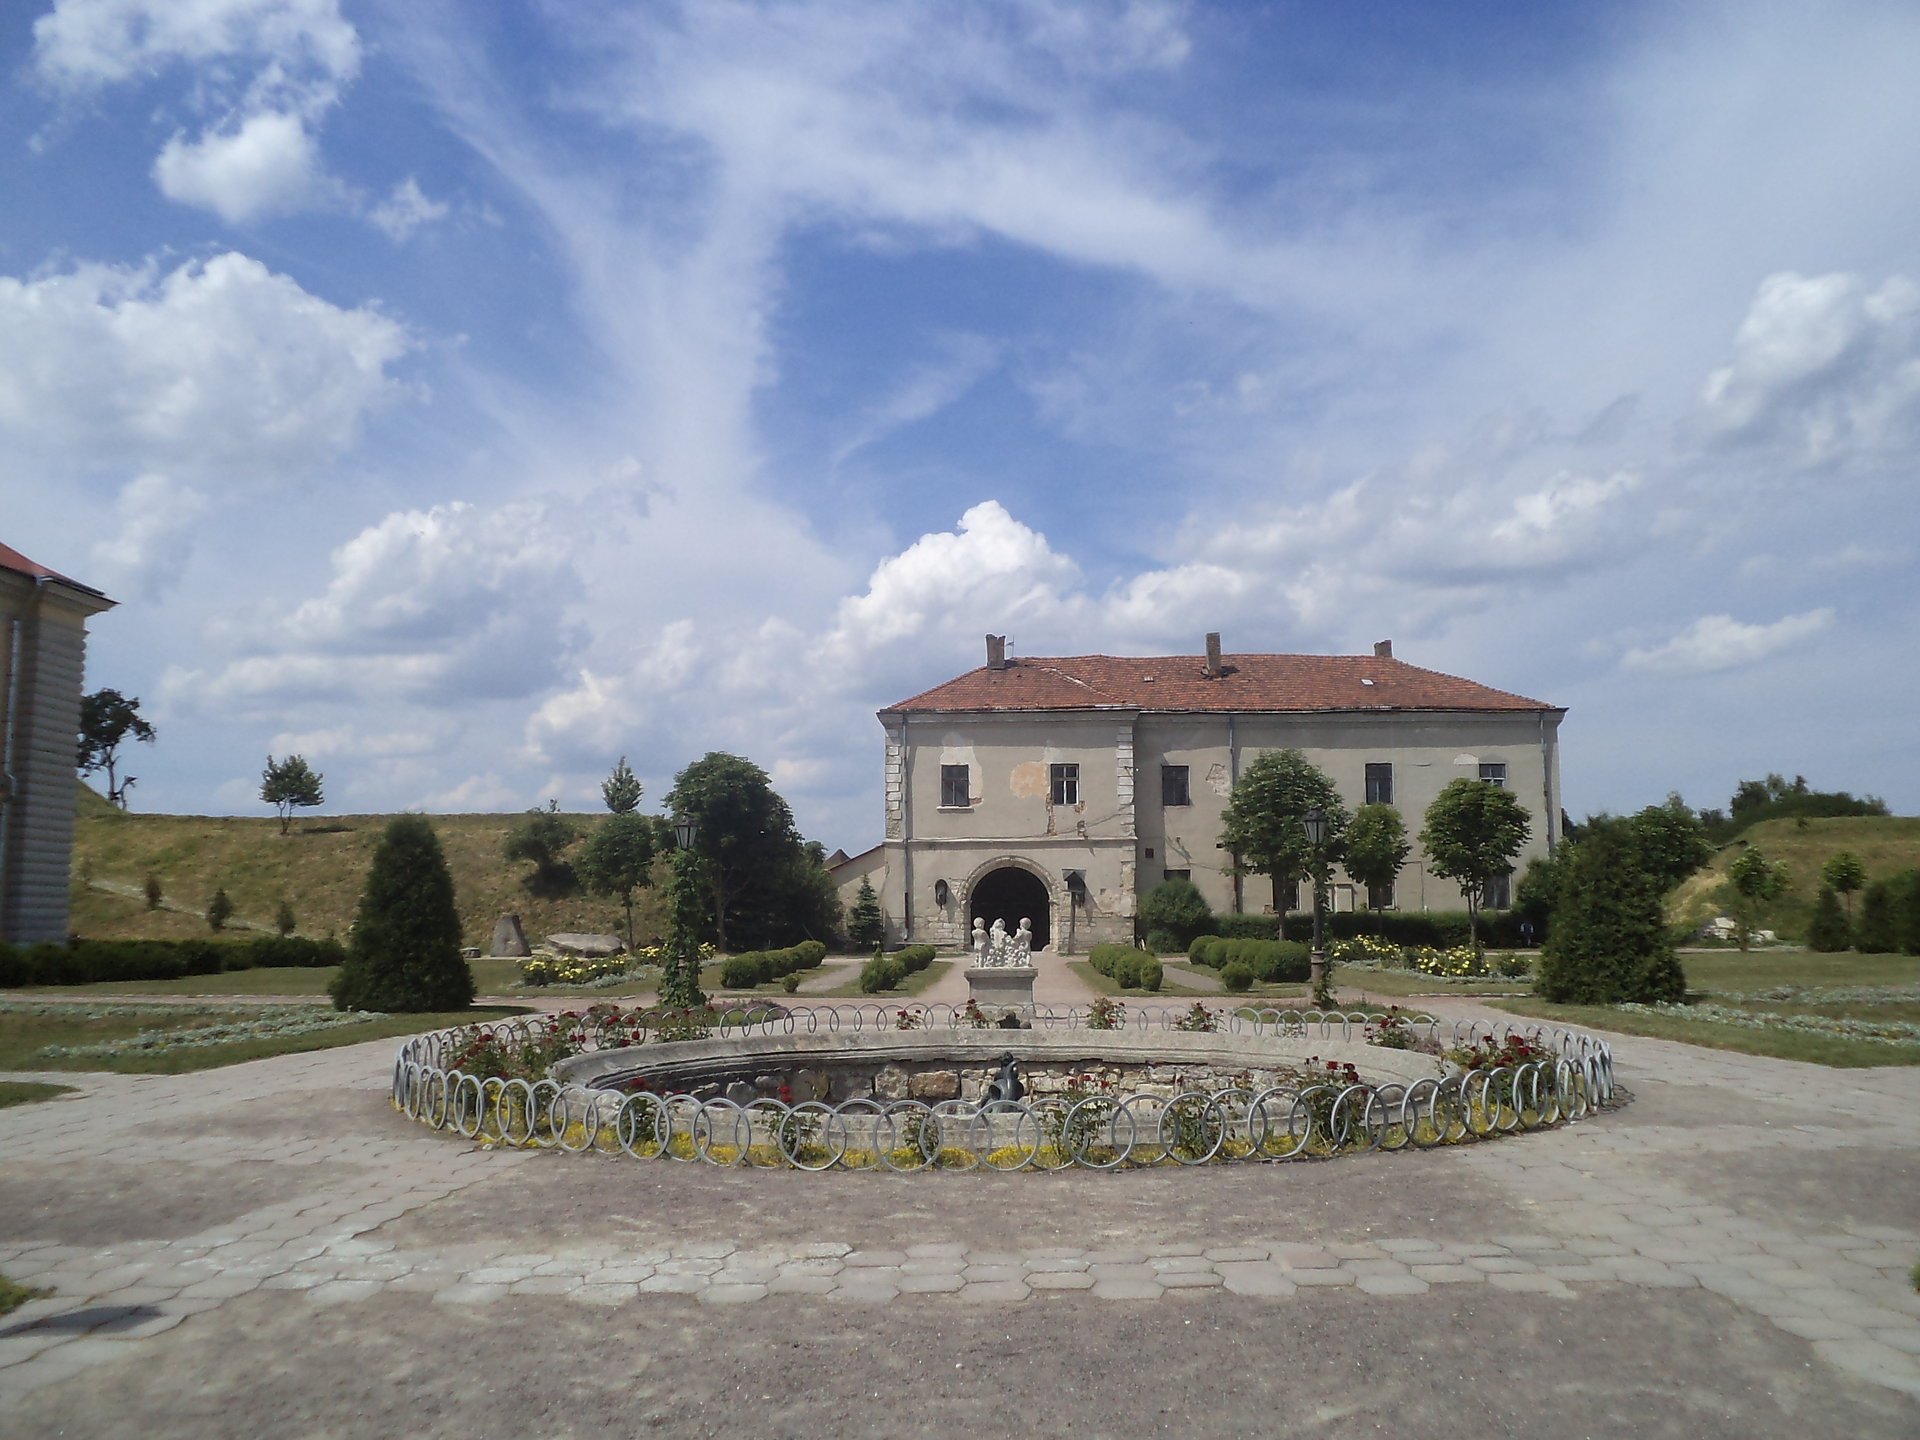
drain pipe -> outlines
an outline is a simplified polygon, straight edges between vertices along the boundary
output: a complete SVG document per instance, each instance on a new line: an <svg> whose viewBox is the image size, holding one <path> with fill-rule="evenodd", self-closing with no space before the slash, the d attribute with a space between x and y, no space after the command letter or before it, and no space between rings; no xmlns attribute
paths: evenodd
<svg viewBox="0 0 1920 1440"><path fill-rule="evenodd" d="M24 621L16 616L9 619L5 653L4 693L0 695L0 912L4 911L8 872L10 823L14 800L15 778L14 772L16 715ZM0 943L5 940L4 927L0 924Z"/></svg>

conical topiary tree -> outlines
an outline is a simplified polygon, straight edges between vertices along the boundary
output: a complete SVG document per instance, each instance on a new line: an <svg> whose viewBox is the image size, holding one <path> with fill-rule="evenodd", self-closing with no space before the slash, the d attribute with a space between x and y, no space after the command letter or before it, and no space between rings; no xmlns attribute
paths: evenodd
<svg viewBox="0 0 1920 1440"><path fill-rule="evenodd" d="M848 914L847 931L849 941L854 950L862 952L881 943L884 937L884 916L877 893L868 878L863 877L854 904Z"/></svg>
<svg viewBox="0 0 1920 1440"><path fill-rule="evenodd" d="M1893 893L1887 882L1883 880L1868 885L1864 891L1855 936L1855 944L1862 953L1883 954L1896 952L1900 949Z"/></svg>
<svg viewBox="0 0 1920 1440"><path fill-rule="evenodd" d="M1823 885L1819 892L1807 936L1809 948L1817 952L1830 953L1845 951L1851 947L1853 937L1836 891L1831 885Z"/></svg>
<svg viewBox="0 0 1920 1440"><path fill-rule="evenodd" d="M474 980L461 951L461 927L455 907L453 883L433 828L423 815L401 815L390 822L376 850L359 905L348 956L330 990L336 1008L397 1012L445 1011L468 1007L474 996Z"/></svg>
<svg viewBox="0 0 1920 1440"><path fill-rule="evenodd" d="M1536 976L1536 990L1543 998L1560 1003L1606 1004L1684 1000L1686 980L1665 928L1659 883L1640 868L1634 839L1623 821L1597 821L1564 851L1548 935Z"/></svg>

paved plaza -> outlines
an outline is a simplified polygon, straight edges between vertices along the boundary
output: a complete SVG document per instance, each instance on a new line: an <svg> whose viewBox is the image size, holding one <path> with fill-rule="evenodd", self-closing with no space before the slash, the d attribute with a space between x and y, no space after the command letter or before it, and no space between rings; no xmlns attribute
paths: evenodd
<svg viewBox="0 0 1920 1440"><path fill-rule="evenodd" d="M387 1104L390 1041L176 1077L58 1076L80 1094L0 1112L0 1271L57 1292L0 1320L0 1433L24 1436L563 1436L654 1431L705 1435L1431 1433L1446 1425L1481 1435L1912 1436L1920 1433L1920 1301L1907 1276L1920 1254L1920 1069L1834 1070L1621 1037L1615 1047L1630 1106L1559 1130L1433 1152L1122 1174L798 1174L592 1156L487 1151L409 1123Z"/></svg>

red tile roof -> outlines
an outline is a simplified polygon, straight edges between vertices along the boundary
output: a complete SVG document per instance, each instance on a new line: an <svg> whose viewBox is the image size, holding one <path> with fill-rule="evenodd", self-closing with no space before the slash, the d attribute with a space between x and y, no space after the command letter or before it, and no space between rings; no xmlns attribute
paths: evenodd
<svg viewBox="0 0 1920 1440"><path fill-rule="evenodd" d="M1223 656L1222 675L1207 677L1204 657L1194 655L1155 657L1089 656L1009 659L1005 669L978 668L879 712L883 715L904 712L1124 709L1179 712L1293 712L1381 710L1555 712L1559 707L1382 656L1232 654Z"/></svg>
<svg viewBox="0 0 1920 1440"><path fill-rule="evenodd" d="M37 580L52 580L98 596L103 593L74 580L32 560L6 545L0 542L0 569L22 574Z"/></svg>

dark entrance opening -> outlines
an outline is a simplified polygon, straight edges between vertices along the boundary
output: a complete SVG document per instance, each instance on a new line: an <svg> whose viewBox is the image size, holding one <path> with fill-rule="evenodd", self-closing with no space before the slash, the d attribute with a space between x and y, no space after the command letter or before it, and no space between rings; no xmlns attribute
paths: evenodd
<svg viewBox="0 0 1920 1440"><path fill-rule="evenodd" d="M1046 885L1032 873L1014 866L1006 866L988 873L974 885L970 898L969 929L974 919L982 919L990 929L995 919L1002 920L1009 935L1016 931L1020 920L1024 918L1030 922L1033 951L1040 951L1050 940L1050 904Z"/></svg>

